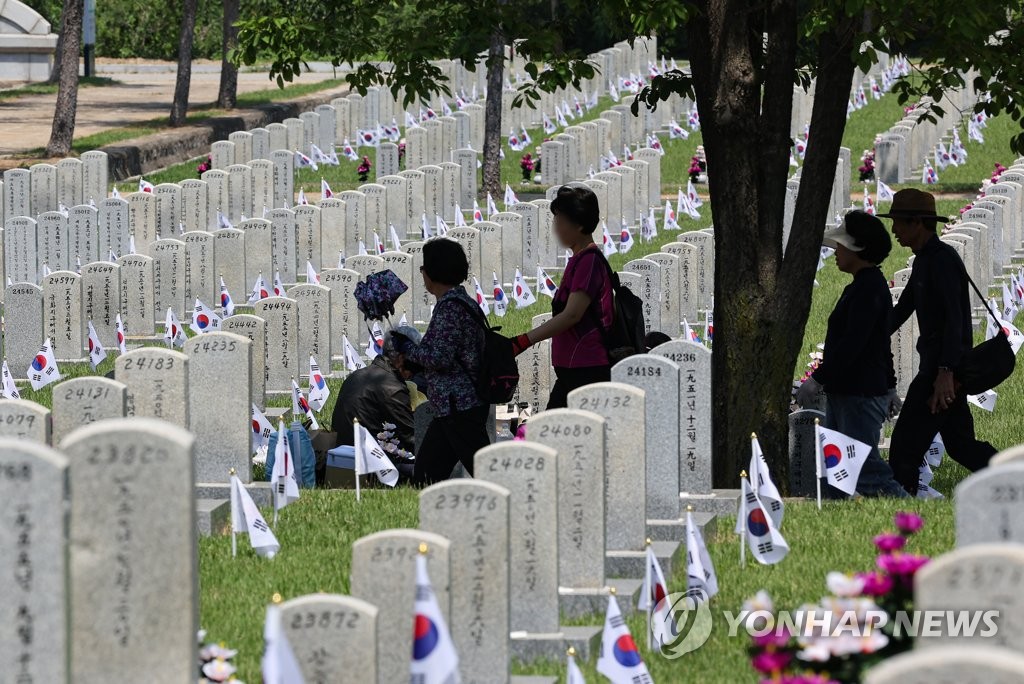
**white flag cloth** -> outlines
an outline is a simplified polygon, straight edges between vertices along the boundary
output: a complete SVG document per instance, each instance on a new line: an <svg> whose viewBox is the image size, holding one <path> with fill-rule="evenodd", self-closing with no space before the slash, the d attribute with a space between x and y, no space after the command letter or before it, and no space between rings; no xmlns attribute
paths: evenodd
<svg viewBox="0 0 1024 684"><path fill-rule="evenodd" d="M620 240L618 248L619 253L625 254L630 251L634 243L632 234L628 226L624 222L620 234Z"/></svg>
<svg viewBox="0 0 1024 684"><path fill-rule="evenodd" d="M474 197L473 216L473 222L476 223L483 221L483 216L482 211L477 200Z"/></svg>
<svg viewBox="0 0 1024 684"><path fill-rule="evenodd" d="M220 278L220 299L222 311L225 317L229 317L234 315L234 306L233 301L222 276Z"/></svg>
<svg viewBox="0 0 1024 684"><path fill-rule="evenodd" d="M488 220L495 214L500 213L490 193L488 193L487 200Z"/></svg>
<svg viewBox="0 0 1024 684"><path fill-rule="evenodd" d="M318 411L322 410L330 394L330 390L314 357L310 355L309 362L309 383L308 400L310 405L314 410Z"/></svg>
<svg viewBox="0 0 1024 684"><path fill-rule="evenodd" d="M748 545L757 562L768 565L779 563L788 553L789 547L765 510L762 503L752 489L748 480L741 478L741 495L737 520L737 533L745 533Z"/></svg>
<svg viewBox="0 0 1024 684"><path fill-rule="evenodd" d="M329 199L333 198L334 194L326 180L322 178L321 181L321 199Z"/></svg>
<svg viewBox="0 0 1024 684"><path fill-rule="evenodd" d="M127 352L126 345L126 337L125 330L120 313L117 313L115 317L115 328L119 353L123 354Z"/></svg>
<svg viewBox="0 0 1024 684"><path fill-rule="evenodd" d="M1000 325L1004 334L1006 335L1014 354L1017 354L1024 342L1024 334L1015 326L1007 320L1001 320Z"/></svg>
<svg viewBox="0 0 1024 684"><path fill-rule="evenodd" d="M608 231L607 225L602 221L602 247L605 258L612 256L618 252L618 248Z"/></svg>
<svg viewBox="0 0 1024 684"><path fill-rule="evenodd" d="M98 336L91 320L87 322L88 338L88 350L90 365L94 371L107 357L107 353Z"/></svg>
<svg viewBox="0 0 1024 684"><path fill-rule="evenodd" d="M506 295L496 275L496 273L492 272L493 280L493 310L495 315L502 318L506 313L508 304Z"/></svg>
<svg viewBox="0 0 1024 684"><path fill-rule="evenodd" d="M456 203L455 207L455 211L454 220L455 227L464 227L468 225L466 221L462 210L460 206ZM443 219L441 216L437 216L437 219L444 223Z"/></svg>
<svg viewBox="0 0 1024 684"><path fill-rule="evenodd" d="M316 284L320 284L320 277L315 268L310 261L307 261L306 268L306 279L307 283Z"/></svg>
<svg viewBox="0 0 1024 684"><path fill-rule="evenodd" d="M756 436L752 436L752 454L750 463L749 474L751 485L770 516L775 527L780 529L783 519L783 506L782 497L771 478L768 466Z"/></svg>
<svg viewBox="0 0 1024 684"><path fill-rule="evenodd" d="M651 684L652 680L626 624L614 595L609 595L602 637L601 651L597 663L597 671L606 677L614 684Z"/></svg>
<svg viewBox="0 0 1024 684"><path fill-rule="evenodd" d="M375 248L375 253L378 255L383 254L386 250L383 242L377 232L373 231L374 244Z"/></svg>
<svg viewBox="0 0 1024 684"><path fill-rule="evenodd" d="M879 203L884 202L892 202L894 197L894 192L887 184L880 180L876 180L876 190L877 200Z"/></svg>
<svg viewBox="0 0 1024 684"><path fill-rule="evenodd" d="M178 319L172 308L169 307L165 317L165 327L164 340L174 347L182 347L187 339Z"/></svg>
<svg viewBox="0 0 1024 684"><path fill-rule="evenodd" d="M264 652L261 665L263 684L304 684L301 667L288 639L287 634L283 627L280 608L271 602L267 607L264 631Z"/></svg>
<svg viewBox="0 0 1024 684"><path fill-rule="evenodd" d="M319 430L319 425L316 419L311 406L294 379L292 381L293 414L297 419L300 415L311 422L310 429Z"/></svg>
<svg viewBox="0 0 1024 684"><path fill-rule="evenodd" d="M279 421L277 433L278 437L275 450L275 461L271 476L271 482L274 489L274 506L278 511L300 497L299 488L295 472L295 465L289 443L288 433L285 429L283 421Z"/></svg>
<svg viewBox="0 0 1024 684"><path fill-rule="evenodd" d="M357 351L347 338L347 336L343 336L343 351L345 367L346 371L354 371L365 367L365 365L359 356Z"/></svg>
<svg viewBox="0 0 1024 684"><path fill-rule="evenodd" d="M389 237L391 241L393 250L397 252L401 252L401 241L394 226L394 225L389 224Z"/></svg>
<svg viewBox="0 0 1024 684"><path fill-rule="evenodd" d="M361 425L354 425L355 433L354 439L355 445L355 463L356 475L374 474L381 483L391 487L396 486L398 479L398 472L384 451L368 430Z"/></svg>
<svg viewBox="0 0 1024 684"><path fill-rule="evenodd" d="M252 446L252 451L254 452L261 447L269 444L269 439L273 431L272 425L263 413L255 404L251 404L251 423L253 435Z"/></svg>
<svg viewBox="0 0 1024 684"><path fill-rule="evenodd" d="M485 316L490 315L490 307L487 302L478 279L474 275L473 280L475 292L475 298L478 305Z"/></svg>
<svg viewBox="0 0 1024 684"><path fill-rule="evenodd" d="M871 450L870 446L836 431L817 425L818 455L822 462L828 483L847 494L853 496L861 470Z"/></svg>
<svg viewBox="0 0 1024 684"><path fill-rule="evenodd" d="M506 210L510 210L511 206L519 202L519 201L515 193L511 187L507 182L506 184L503 201Z"/></svg>
<svg viewBox="0 0 1024 684"><path fill-rule="evenodd" d="M553 298L557 291L557 287L554 282L542 267L538 266L537 275L537 288L539 293Z"/></svg>
<svg viewBox="0 0 1024 684"><path fill-rule="evenodd" d="M994 390L989 390L977 395L968 395L967 398L968 402L984 410L991 412L994 410L998 396Z"/></svg>
<svg viewBox="0 0 1024 684"><path fill-rule="evenodd" d="M575 658L571 655L567 655L566 684L586 684L583 675L575 661Z"/></svg>
<svg viewBox="0 0 1024 684"><path fill-rule="evenodd" d="M299 150L295 150L294 166L296 169L307 168L314 170L318 170L318 166L316 162ZM300 193L302 192L300 187Z"/></svg>
<svg viewBox="0 0 1024 684"><path fill-rule="evenodd" d="M243 486L237 475L231 475L231 496L232 534L248 534L251 546L260 557L273 558L280 549L280 545L266 521L260 513L250 494Z"/></svg>
<svg viewBox="0 0 1024 684"><path fill-rule="evenodd" d="M434 237L433 233L427 218L426 213L421 214L421 235L424 240Z"/></svg>
<svg viewBox="0 0 1024 684"><path fill-rule="evenodd" d="M234 228L227 216L218 210L217 214L217 218L218 228L223 229Z"/></svg>
<svg viewBox="0 0 1024 684"><path fill-rule="evenodd" d="M517 307L524 307L529 306L536 302L536 298L526 282L519 269L517 267L513 287L513 294Z"/></svg>
<svg viewBox="0 0 1024 684"><path fill-rule="evenodd" d="M200 300L196 299L190 328L194 333L199 334L220 330L221 326L221 317L215 313Z"/></svg>
<svg viewBox="0 0 1024 684"><path fill-rule="evenodd" d="M150 182L140 178L138 185L138 192L150 193L154 193L154 185Z"/></svg>
<svg viewBox="0 0 1024 684"><path fill-rule="evenodd" d="M671 200L666 199L663 220L663 228L666 232L670 230L678 228L678 224L675 212L672 207Z"/></svg>
<svg viewBox="0 0 1024 684"><path fill-rule="evenodd" d="M435 227L436 233L438 237L444 237L448 235L449 227L444 220L442 216L438 215L435 218Z"/></svg>
<svg viewBox="0 0 1024 684"><path fill-rule="evenodd" d="M459 684L460 680L458 669L459 660L452 639L429 578L425 554L417 554L416 559L416 589L414 607L412 655L410 665L411 682L415 684Z"/></svg>
<svg viewBox="0 0 1024 684"><path fill-rule="evenodd" d="M693 521L692 513L687 511L686 521L687 529L687 593L693 593L697 590L703 590L709 600L718 593L717 577L707 548L700 530Z"/></svg>
<svg viewBox="0 0 1024 684"><path fill-rule="evenodd" d="M253 288L248 299L248 303L252 304L260 300L270 296L266 283L261 272L254 283Z"/></svg>
<svg viewBox="0 0 1024 684"><path fill-rule="evenodd" d="M286 296L286 291L281 279L279 271L275 271L273 283L273 290L274 296L282 297Z"/></svg>
<svg viewBox="0 0 1024 684"><path fill-rule="evenodd" d="M690 181L689 179L687 189L687 196L691 205L696 209L703 205L703 202L700 198L691 179Z"/></svg>
<svg viewBox="0 0 1024 684"><path fill-rule="evenodd" d="M10 371L6 358L4 358L0 372L2 376L2 386L0 388L3 398L10 399L20 399L20 394L17 388L13 377Z"/></svg>
<svg viewBox="0 0 1024 684"><path fill-rule="evenodd" d="M662 570L652 547L647 545L644 580L637 607L641 611L650 611L652 632L658 644L665 643L672 630L671 617L668 602L664 600L668 593L668 588Z"/></svg>
<svg viewBox="0 0 1024 684"><path fill-rule="evenodd" d="M699 337L689 324L686 318L684 316L683 323L683 336L686 340L699 343L700 341Z"/></svg>
<svg viewBox="0 0 1024 684"><path fill-rule="evenodd" d="M384 340L382 331L379 322L375 321L370 332L371 336L366 349L367 357L372 360L383 353L383 344Z"/></svg>

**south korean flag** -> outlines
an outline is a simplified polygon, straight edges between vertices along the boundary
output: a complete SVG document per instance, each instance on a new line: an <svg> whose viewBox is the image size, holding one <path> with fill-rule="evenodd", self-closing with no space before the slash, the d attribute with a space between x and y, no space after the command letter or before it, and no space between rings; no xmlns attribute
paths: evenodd
<svg viewBox="0 0 1024 684"><path fill-rule="evenodd" d="M832 430L817 425L818 452L825 469L825 474L829 484L851 496L855 493L860 472L871 450L869 445Z"/></svg>
<svg viewBox="0 0 1024 684"><path fill-rule="evenodd" d="M737 519L736 532L745 536L752 554L759 563L769 565L777 563L784 559L789 550L788 545L766 512L763 505L746 478L741 478L742 492Z"/></svg>

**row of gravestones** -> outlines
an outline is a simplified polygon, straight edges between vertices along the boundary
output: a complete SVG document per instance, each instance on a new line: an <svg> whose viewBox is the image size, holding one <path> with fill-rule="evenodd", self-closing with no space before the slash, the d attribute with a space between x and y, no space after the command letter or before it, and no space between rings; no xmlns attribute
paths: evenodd
<svg viewBox="0 0 1024 684"><path fill-rule="evenodd" d="M851 181L850 172L851 152L849 148L841 147L836 163L836 170L827 215L828 219L827 226L831 227L838 224L839 218L851 204ZM784 217L782 246L785 251L792 228L802 169L798 169L794 175L787 181L784 205Z"/></svg>
<svg viewBox="0 0 1024 684"><path fill-rule="evenodd" d="M616 365L611 382L586 387L570 395L570 409L547 412L531 421L530 438L546 446L507 442L477 454L476 481L447 482L424 491L421 501L421 528L450 539L448 582L443 571L444 542L426 538L434 553L435 583L450 587L449 614L466 681L500 681L506 678L510 656L555 658L572 641L584 655L595 646L600 628L561 628L558 616L596 613L610 583L623 589L631 608L645 564L644 538L653 536L668 573L678 557L683 530L678 486L662 487L695 465L710 478L706 446L667 445L646 435L680 434L701 428L701 440L710 440L707 394L710 384L710 353L698 345L680 342ZM33 617L45 595L59 626L69 604L72 625L100 625L87 636L71 631L72 668L87 680L91 668L137 657L135 642L173 644L177 658L195 645L193 640L156 638L153 625L195 630L195 613L168 622L157 618L172 606L195 605L193 506L197 483L224 481L228 469L248 462L247 341L223 332L189 340L185 355L162 349L139 349L118 359L117 381L86 377L56 386L54 411L83 423L132 414L134 421L91 425L57 438L71 465L29 443L40 435L19 434L18 448L0 448L1 504L32 529L62 530L60 501L70 481L70 571L49 559L63 557L63 535L30 535L29 571L37 579L27 587L8 585L9 604ZM391 631L377 634L377 643L394 644L411 607L377 586L382 558L393 563L401 558L362 539L353 551L353 595L387 602ZM48 422L45 410L25 411L26 402L10 401L0 403L0 426L30 418L37 426ZM364 667L404 667L386 661L409 649L363 650ZM69 571L70 603L63 592L39 592L45 580L55 581ZM4 658L19 658L34 651L31 640L16 645ZM16 548L21 522L7 529L4 548ZM393 546L400 533L375 535L384 547ZM148 649L145 663L166 663L155 649ZM141 417L152 416L188 429L192 434ZM144 510L160 510L160 522L145 520ZM231 432L239 438L237 461L232 458ZM237 413L238 430L224 429L227 419ZM505 676L493 679L494 663L504 663ZM701 414L687 419L688 404ZM160 500L159 508L140 504ZM26 662L42 663L37 653ZM680 430L681 420L694 427ZM135 582L122 581L129 571Z"/></svg>
<svg viewBox="0 0 1024 684"><path fill-rule="evenodd" d="M891 184L917 181L918 177L915 173L920 167L921 160L930 160L937 144L944 139L946 143L951 141L951 130L962 124L963 112L971 112L979 97L974 88L972 76L964 79L964 86L947 90L943 99L939 104L943 114L932 111L929 106L930 100L924 100L920 106L906 113L904 117L875 140L876 177L883 182ZM924 118L929 111L934 120Z"/></svg>
<svg viewBox="0 0 1024 684"><path fill-rule="evenodd" d="M895 658L869 671L866 681L871 684L934 682L939 673L951 681L1019 682L1024 668L1024 625L1022 621L1024 576L1024 445L1017 445L995 455L989 466L967 477L956 488L954 495L957 548L934 559L917 571L914 580L914 609L942 616L931 624L931 635L916 639L913 653Z"/></svg>

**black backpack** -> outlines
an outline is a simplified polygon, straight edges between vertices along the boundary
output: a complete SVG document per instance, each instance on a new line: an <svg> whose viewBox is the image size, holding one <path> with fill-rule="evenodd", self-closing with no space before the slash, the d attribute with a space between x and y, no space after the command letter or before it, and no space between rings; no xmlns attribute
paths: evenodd
<svg viewBox="0 0 1024 684"><path fill-rule="evenodd" d="M511 339L500 334L501 327L491 327L479 306L458 297L454 300L459 302L483 328L485 336L480 367L475 378L459 359L459 364L474 383L478 397L487 404L506 404L511 402L516 392L520 377Z"/></svg>
<svg viewBox="0 0 1024 684"><path fill-rule="evenodd" d="M602 336L603 342L609 357L610 364L614 365L625 358L645 351L645 325L642 300L627 287L622 286L618 275L612 268L602 252L597 251L597 255L607 269L612 287L613 297L613 322L609 329L605 329L593 308L587 308Z"/></svg>

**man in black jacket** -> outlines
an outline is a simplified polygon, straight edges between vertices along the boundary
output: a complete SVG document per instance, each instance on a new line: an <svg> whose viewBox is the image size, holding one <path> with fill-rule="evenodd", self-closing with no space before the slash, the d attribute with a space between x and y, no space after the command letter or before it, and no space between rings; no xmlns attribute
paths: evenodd
<svg viewBox="0 0 1024 684"><path fill-rule="evenodd" d="M893 219L893 232L900 244L912 249L915 255L911 276L894 310L890 331L895 331L916 311L920 332L917 347L920 357L918 373L912 382L891 439L890 462L897 481L913 496L917 493L920 467L926 451L937 433L941 434L944 445L951 457L972 472L985 467L996 450L991 444L976 439L973 420L965 394L957 385L954 374L964 355L974 345L966 270L956 251L939 239L936 224L948 222L947 218L936 215L934 196L912 188L896 192L890 212L879 216Z"/></svg>
<svg viewBox="0 0 1024 684"><path fill-rule="evenodd" d="M881 457L877 447L883 423L897 408L890 342L891 297L886 280L879 267L891 251L891 241L881 221L861 210L846 214L842 227L824 233L824 245L836 248L836 263L839 270L852 275L854 279L844 290L829 318L822 363L798 391L797 400L802 405L808 405L823 386L826 394L826 413L823 426L869 445L871 450L860 472L856 490L860 495L905 497L907 492L894 480L891 468ZM829 498L844 498L845 494L833 487L828 487Z"/></svg>
<svg viewBox="0 0 1024 684"><path fill-rule="evenodd" d="M378 356L365 368L354 371L343 382L334 411L331 424L337 435L339 445L354 445L353 428L353 418L357 418L362 426L375 436L381 431L384 422L396 425L395 434L399 441L399 446L411 453L414 447L414 427L410 393L402 371L398 370L401 355L396 348L393 332L398 332L415 342L421 338L419 332L408 326L402 326L386 334L382 354Z"/></svg>

